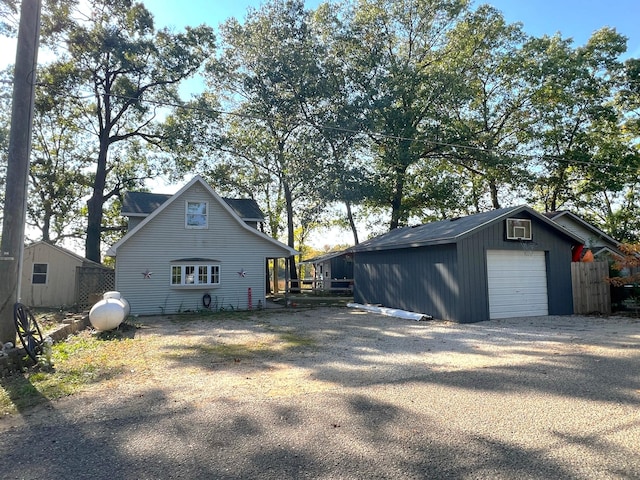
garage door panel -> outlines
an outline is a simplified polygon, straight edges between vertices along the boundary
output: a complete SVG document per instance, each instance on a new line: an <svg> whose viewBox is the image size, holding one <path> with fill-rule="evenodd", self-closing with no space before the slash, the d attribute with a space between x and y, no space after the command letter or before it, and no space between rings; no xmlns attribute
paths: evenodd
<svg viewBox="0 0 640 480"><path fill-rule="evenodd" d="M519 282L506 278L502 279L494 279L492 286L496 287L502 287L506 288L511 287L515 289L524 291L539 290L542 288L546 287L546 281L541 279L531 279L526 282Z"/></svg>
<svg viewBox="0 0 640 480"><path fill-rule="evenodd" d="M533 252L498 250L489 250L487 254L487 271L489 294L489 302L490 318L506 318L520 316L535 316L548 314L547 278L545 252Z"/></svg>

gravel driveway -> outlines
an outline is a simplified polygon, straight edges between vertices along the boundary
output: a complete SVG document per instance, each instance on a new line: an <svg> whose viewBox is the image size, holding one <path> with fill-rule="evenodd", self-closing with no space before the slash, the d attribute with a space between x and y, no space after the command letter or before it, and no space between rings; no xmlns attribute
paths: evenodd
<svg viewBox="0 0 640 480"><path fill-rule="evenodd" d="M543 317L494 321L465 325L438 321L414 322L343 308L273 311L221 322L210 319L179 321L159 317L142 319L143 327L136 331L142 348L159 338L167 339L166 350L149 353L148 368L97 385L88 391L0 421L0 478L7 479L167 479L171 478L242 479L319 478L323 479L524 478L587 479L640 478L640 320L620 317Z"/></svg>

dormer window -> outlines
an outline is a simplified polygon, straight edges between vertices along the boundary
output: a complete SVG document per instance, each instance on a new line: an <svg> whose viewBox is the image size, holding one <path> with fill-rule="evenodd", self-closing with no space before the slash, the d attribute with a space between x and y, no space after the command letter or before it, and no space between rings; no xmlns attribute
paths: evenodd
<svg viewBox="0 0 640 480"><path fill-rule="evenodd" d="M204 229L208 228L208 202L198 202L186 201L185 224L185 228L194 229Z"/></svg>

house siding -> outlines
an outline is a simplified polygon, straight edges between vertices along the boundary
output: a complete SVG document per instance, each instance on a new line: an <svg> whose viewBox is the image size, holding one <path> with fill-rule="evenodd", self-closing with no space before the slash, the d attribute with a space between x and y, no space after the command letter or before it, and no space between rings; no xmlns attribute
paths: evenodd
<svg viewBox="0 0 640 480"><path fill-rule="evenodd" d="M419 312L443 319L456 318L459 301L459 291L456 278L458 269L455 245L442 245L438 246L355 253L354 278L354 301L366 304L380 304L384 306Z"/></svg>
<svg viewBox="0 0 640 480"><path fill-rule="evenodd" d="M565 228L565 229L584 239L586 248L607 247L617 249L617 245L610 242L602 238L601 236L579 224L576 221L569 217L562 216L552 220Z"/></svg>
<svg viewBox="0 0 640 480"><path fill-rule="evenodd" d="M21 302L31 307L57 307L73 305L75 301L75 283L76 267L82 266L83 260L75 257L45 243L38 243L25 247L24 251L21 278ZM46 284L32 284L33 263L47 264L47 279Z"/></svg>
<svg viewBox="0 0 640 480"><path fill-rule="evenodd" d="M199 183L195 183L144 225L124 243L118 247L116 259L116 287L131 304L131 314L157 314L202 309L202 296L208 293L211 297L211 308L248 309L248 289L251 288L253 308L261 301L264 305L266 288L265 273L265 262L268 257L282 258L288 256L287 251L246 228L231 214ZM220 264L220 286L196 288L186 287L171 287L170 282L171 261L186 258L203 258L217 260ZM207 229L185 229L185 205L187 201L207 201L209 206ZM147 271L152 272L149 279L142 274ZM238 274L242 271L246 272L244 276Z"/></svg>

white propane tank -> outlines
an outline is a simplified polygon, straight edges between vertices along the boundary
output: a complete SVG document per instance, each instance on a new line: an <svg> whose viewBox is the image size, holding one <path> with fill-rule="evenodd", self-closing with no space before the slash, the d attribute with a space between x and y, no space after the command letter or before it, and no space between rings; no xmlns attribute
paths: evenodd
<svg viewBox="0 0 640 480"><path fill-rule="evenodd" d="M108 291L103 294L103 299L116 299L120 300L123 304L125 311L125 319L129 316L130 310L130 305L128 301L123 297L122 297L120 292L116 291Z"/></svg>
<svg viewBox="0 0 640 480"><path fill-rule="evenodd" d="M119 299L123 304L125 312L125 319L129 316L130 310L130 305L128 301L123 297L122 297Z"/></svg>
<svg viewBox="0 0 640 480"><path fill-rule="evenodd" d="M105 331L115 329L121 324L125 317L125 308L123 303L121 300L113 298L108 298L99 301L92 307L89 313L89 318L90 322L95 329L101 331Z"/></svg>

